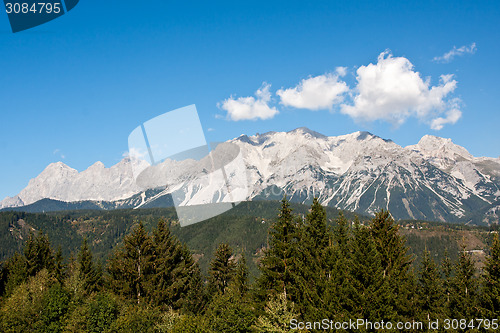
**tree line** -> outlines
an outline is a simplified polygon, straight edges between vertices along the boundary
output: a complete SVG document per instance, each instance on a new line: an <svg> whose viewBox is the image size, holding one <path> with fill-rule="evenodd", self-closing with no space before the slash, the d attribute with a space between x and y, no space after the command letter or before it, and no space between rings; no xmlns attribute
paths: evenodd
<svg viewBox="0 0 500 333"><path fill-rule="evenodd" d="M446 318L469 319L478 318L499 319L500 309L500 242L496 233L484 267L478 271L469 252L462 250L454 263L447 256L440 264L434 261L433 254L425 249L420 267L414 268L404 238L398 233L398 226L387 211L381 211L365 226L356 219L349 221L340 213L334 227L328 227L326 211L315 198L306 217L294 214L285 197L276 220L269 229L267 244L259 261L260 274L251 284L245 255L234 252L228 244L220 243L213 255L207 275L202 274L198 264L188 248L173 235L168 224L161 219L150 234L139 221L105 263L95 261L86 239L76 255L65 259L60 249L54 250L45 234L30 234L22 250L2 263L0 271L0 331L5 332L292 332L290 325L292 320L319 322L325 318L337 322L361 319L391 322L442 320Z"/></svg>

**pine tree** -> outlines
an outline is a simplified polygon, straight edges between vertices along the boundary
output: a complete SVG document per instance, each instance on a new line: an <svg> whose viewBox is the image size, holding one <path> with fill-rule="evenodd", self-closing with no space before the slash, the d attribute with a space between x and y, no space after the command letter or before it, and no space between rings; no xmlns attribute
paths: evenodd
<svg viewBox="0 0 500 333"><path fill-rule="evenodd" d="M148 283L153 269L152 261L153 255L153 251L152 242L142 223L139 223L130 234L125 237L123 246L117 250L109 261L108 268L110 283L114 291L120 294L136 299L139 304L146 295Z"/></svg>
<svg viewBox="0 0 500 333"><path fill-rule="evenodd" d="M388 281L389 295L388 302L399 315L399 319L410 318L415 315L414 297L415 293L414 286L414 278L412 272L410 271L412 260L408 253L408 249L405 244L405 239L398 234L399 227L391 216L388 211L382 210L375 215L370 224L370 231L375 243L377 251L380 255L380 258L383 270L383 277Z"/></svg>
<svg viewBox="0 0 500 333"><path fill-rule="evenodd" d="M349 221L347 220L342 212L339 212L339 216L336 220L336 225L333 231L334 239L340 250L347 258L350 251L350 245L351 237L350 232ZM357 216L356 218L358 225L359 223Z"/></svg>
<svg viewBox="0 0 500 333"><path fill-rule="evenodd" d="M63 261L65 261L64 260L61 247L58 247L58 249L55 254L54 261L55 265L54 266L54 273L57 280L58 280L61 284L66 276L66 266Z"/></svg>
<svg viewBox="0 0 500 333"><path fill-rule="evenodd" d="M245 296L249 290L249 283L248 279L249 273L248 268L244 254L242 254L240 260L237 262L233 282L235 286L235 288L238 294L241 297Z"/></svg>
<svg viewBox="0 0 500 333"><path fill-rule="evenodd" d="M32 232L30 235L26 243L23 251L26 262L27 276L34 276L40 271L45 268L50 272L54 271L55 261L54 256L47 236L40 232L35 236Z"/></svg>
<svg viewBox="0 0 500 333"><path fill-rule="evenodd" d="M478 312L477 303L477 282L475 276L475 267L470 253L466 251L464 247L463 247L459 257L458 263L456 264L455 269L456 274L452 280L450 300L450 313L453 318L458 318L473 319Z"/></svg>
<svg viewBox="0 0 500 333"><path fill-rule="evenodd" d="M313 201L309 214L307 214L304 226L300 220L296 222L299 242L298 245L298 260L300 264L296 266L297 271L295 272L297 293L294 301L302 315L307 318L321 320L324 316L325 308L324 295L327 288L329 271L328 262L325 258L331 237L328 231L326 221L327 221L325 208L319 203L317 197Z"/></svg>
<svg viewBox="0 0 500 333"><path fill-rule="evenodd" d="M157 305L174 306L181 298L184 287L183 275L186 275L187 273L183 264L184 259L182 246L178 240L172 235L165 221L160 220L153 234L154 262L154 270L152 278L150 281L153 301Z"/></svg>
<svg viewBox="0 0 500 333"><path fill-rule="evenodd" d="M352 257L350 261L350 274L353 287L351 296L353 308L350 315L354 318L364 318L372 321L381 320L391 320L395 318L395 311L390 301L390 293L388 280L384 275L384 268L381 257L377 249L375 241L372 237L369 229L358 224L355 224L354 231L354 237L352 243Z"/></svg>
<svg viewBox="0 0 500 333"><path fill-rule="evenodd" d="M446 314L449 315L450 304L450 300L452 292L453 265L448 253L448 249L445 249L444 258L441 264L441 269L443 277L443 292L445 297L444 301Z"/></svg>
<svg viewBox="0 0 500 333"><path fill-rule="evenodd" d="M314 198L311 208L310 212L307 214L306 219L305 231L308 237L311 244L311 249L316 249L316 256L319 257L322 255L322 251L328 246L329 242L329 237L326 223L327 221L326 212L323 206L319 202L318 198Z"/></svg>
<svg viewBox="0 0 500 333"><path fill-rule="evenodd" d="M444 319L444 311L445 301L442 283L437 265L432 258L429 251L425 250L423 254L423 259L420 267L418 279L418 286L417 290L418 296L418 300L417 304L423 320Z"/></svg>
<svg viewBox="0 0 500 333"><path fill-rule="evenodd" d="M88 246L87 239L85 238L77 258L78 262L78 272L83 282L84 291L89 294L98 291L101 285L102 280L102 276L97 266L93 261L93 257L91 252Z"/></svg>
<svg viewBox="0 0 500 333"><path fill-rule="evenodd" d="M324 259L326 267L326 281L324 317L335 319L339 321L347 320L352 317L350 314L355 311L355 305L353 300L353 296L356 292L350 272L352 261L352 237L349 222L340 211L333 232L330 243L325 253ZM355 225L359 227L359 221L356 216Z"/></svg>
<svg viewBox="0 0 500 333"><path fill-rule="evenodd" d="M260 268L262 273L258 281L258 288L259 292L258 297L261 301L266 299L268 294L276 294L286 292L293 301L300 296L300 290L299 286L300 282L297 275L298 266L300 266L299 229L292 213L289 203L285 196L281 203L281 207L278 219L271 227L269 231L269 243L260 264Z"/></svg>
<svg viewBox="0 0 500 333"><path fill-rule="evenodd" d="M207 303L207 297L206 293L205 286L202 276L198 263L191 259L187 266L188 268L187 293L186 291L185 296L180 305L182 311L186 313L197 314L201 313L204 309Z"/></svg>
<svg viewBox="0 0 500 333"><path fill-rule="evenodd" d="M230 283L234 276L235 270L235 263L233 257L232 259L233 254L232 250L228 244L220 243L218 247L210 264L209 277L209 291L212 295L218 293L223 294Z"/></svg>
<svg viewBox="0 0 500 333"><path fill-rule="evenodd" d="M490 250L490 254L486 260L483 276L482 307L485 311L485 318L500 318L500 242L498 234L494 234L493 242Z"/></svg>

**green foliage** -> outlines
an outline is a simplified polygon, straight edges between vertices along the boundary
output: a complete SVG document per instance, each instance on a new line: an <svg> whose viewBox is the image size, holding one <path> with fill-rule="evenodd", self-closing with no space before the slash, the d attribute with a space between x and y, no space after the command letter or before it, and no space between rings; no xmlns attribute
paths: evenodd
<svg viewBox="0 0 500 333"><path fill-rule="evenodd" d="M496 318L500 317L500 241L497 233L495 234L491 248L489 257L487 258L483 277L483 289L482 308L483 306L485 316L489 318Z"/></svg>
<svg viewBox="0 0 500 333"><path fill-rule="evenodd" d="M170 307L174 309L188 308L200 306L197 301L202 302L203 300L198 297L190 290L195 288L198 295L203 295L203 285L198 267L192 258L190 251L178 241L176 237L172 235L168 225L161 219L153 233L153 242L154 264L152 275L150 281L151 299L154 304L165 308Z"/></svg>
<svg viewBox="0 0 500 333"><path fill-rule="evenodd" d="M234 276L235 270L235 263L233 257L233 252L229 245L225 243L220 243L214 255L214 257L210 264L209 277L209 291L211 294L224 293L231 282Z"/></svg>
<svg viewBox="0 0 500 333"><path fill-rule="evenodd" d="M93 256L88 247L87 241L85 238L77 258L78 262L78 273L82 281L84 290L88 295L99 290L102 284L102 272L98 266L93 261Z"/></svg>
<svg viewBox="0 0 500 333"><path fill-rule="evenodd" d="M97 294L97 296L87 304L85 323L86 328L86 332L93 333L107 332L110 329L117 318L119 312L117 303L112 296L107 293L104 292Z"/></svg>
<svg viewBox="0 0 500 333"><path fill-rule="evenodd" d="M356 318L363 318L371 321L393 319L395 315L395 310L388 301L390 297L390 292L388 280L384 274L384 267L382 261L382 256L377 250L376 242L371 236L370 230L363 226L356 224L354 228L354 238L352 244L352 256L350 262L349 276L352 280L352 295L347 296L352 299L354 308L351 313Z"/></svg>
<svg viewBox="0 0 500 333"><path fill-rule="evenodd" d="M278 294L284 292L288 293L293 300L298 295L297 290L299 286L298 266L301 264L298 261L300 257L299 248L300 237L299 232L300 227L292 214L292 210L288 201L285 197L282 201L278 219L271 227L269 231L269 244L265 251L262 259L260 268L262 273L258 281L258 287L261 292L260 297L261 299L265 298L266 294Z"/></svg>
<svg viewBox="0 0 500 333"><path fill-rule="evenodd" d="M398 233L399 227L391 216L388 211L382 210L375 215L370 225L370 232L375 244L377 252L380 254L380 259L383 271L383 277L387 282L388 292L387 305L392 307L401 319L407 317L411 317L416 314L412 311L415 307L414 304L415 287L413 283L413 277L410 271L412 260L408 253L404 238Z"/></svg>
<svg viewBox="0 0 500 333"><path fill-rule="evenodd" d="M51 286L55 281L50 275L46 268L41 271L16 287L12 294L5 301L0 310L0 331L7 333L10 332L23 332L36 331L40 324L40 313L42 313L44 302L48 302L46 294Z"/></svg>
<svg viewBox="0 0 500 333"><path fill-rule="evenodd" d="M264 314L258 317L254 326L255 331L259 333L290 333L295 331L290 328L290 323L292 319L296 319L298 316L294 309L294 304L287 299L286 293L282 293L274 296L273 295L266 305Z"/></svg>
<svg viewBox="0 0 500 333"><path fill-rule="evenodd" d="M147 296L147 292L152 290L146 288L151 278L153 270L153 245L150 237L145 229L143 224L139 223L135 228L131 234L125 237L123 246L117 250L109 262L108 269L110 279L109 281L113 291L130 298L135 298L138 305L141 301L141 299Z"/></svg>
<svg viewBox="0 0 500 333"><path fill-rule="evenodd" d="M111 333L135 333L139 332L144 333L152 333L156 332L156 326L160 319L160 314L158 310L141 305L137 306L130 305L130 306L124 308L120 313L117 320L114 321L109 331Z"/></svg>
<svg viewBox="0 0 500 333"><path fill-rule="evenodd" d="M439 266L435 260L437 252L423 250L416 277L413 272L408 243L389 213L381 210L371 221L349 220L341 213L335 221L327 219L330 211L314 199L309 211L300 205L290 204L284 197L276 220L268 215L273 206L269 203L245 204L228 215L182 229L174 223L168 210L157 209L134 212L69 212L62 216L56 214L49 217L77 225L83 240L74 258L65 259L66 248L53 252L49 236L42 233L23 233L17 219L22 217L25 228L31 215L0 214L0 230L2 219L8 218L11 224L20 228L17 234L26 238L25 246L1 264L0 271L0 332L6 332L267 332L290 332L290 320L318 321L325 317L339 322L358 317L373 321L404 321L452 318L498 317L500 300L500 242L495 234L482 274L478 273L469 251L462 250L453 261L442 251L444 259ZM103 253L114 247L112 255L106 259L105 283L102 283L101 265L96 263L95 258L107 258ZM252 268L258 263L261 273L254 284L251 280ZM106 247L98 237L100 232L107 233ZM274 220L265 243L264 239L269 220ZM200 263L209 267L207 276L203 274ZM421 242L437 247L437 237L431 242ZM252 207L261 207L263 211L256 215ZM183 239L196 247L193 252ZM215 241L229 235L227 242Z"/></svg>
<svg viewBox="0 0 500 333"><path fill-rule="evenodd" d="M253 309L246 298L242 297L233 284L224 294L219 293L214 296L211 303L206 312L205 317L207 321L207 326L210 332L226 332L230 333L245 332L251 332L250 328L255 319Z"/></svg>
<svg viewBox="0 0 500 333"><path fill-rule="evenodd" d="M438 268L431 256L430 252L425 251L419 272L418 279L417 295L418 299L417 303L420 313L421 320L427 320L444 319L445 296L442 282Z"/></svg>
<svg viewBox="0 0 500 333"><path fill-rule="evenodd" d="M477 279L475 275L476 271L471 255L471 254L463 249L455 266L455 275L451 281L450 296L450 315L454 318L473 318L478 314L477 297L478 290Z"/></svg>
<svg viewBox="0 0 500 333"><path fill-rule="evenodd" d="M66 314L69 308L70 302L70 293L59 283L55 283L42 298L42 308L38 325L37 326L37 331L42 332L53 333L62 332L64 326L64 322L66 318Z"/></svg>

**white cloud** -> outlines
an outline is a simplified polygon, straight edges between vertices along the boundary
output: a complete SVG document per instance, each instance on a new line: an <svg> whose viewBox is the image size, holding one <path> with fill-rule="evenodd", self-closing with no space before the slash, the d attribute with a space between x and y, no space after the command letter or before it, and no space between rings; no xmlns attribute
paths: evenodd
<svg viewBox="0 0 500 333"><path fill-rule="evenodd" d="M268 91L271 85L264 82L260 89L256 90L255 97L241 97L237 99L231 97L223 101L219 106L223 110L227 111L227 117L233 121L263 119L263 120L272 118L280 112L274 107L270 107L269 104L271 101L271 93Z"/></svg>
<svg viewBox="0 0 500 333"><path fill-rule="evenodd" d="M345 94L349 89L346 83L340 80L339 77L343 76L347 73L347 69L344 67L338 67L335 74L330 73L302 80L296 87L284 90L282 89L278 90L276 94L281 98L281 104L292 107L312 110L327 109L331 109L334 105L342 102Z"/></svg>
<svg viewBox="0 0 500 333"><path fill-rule="evenodd" d="M463 46L459 48L455 47L454 45L453 49L446 53L442 56L438 57L435 57L433 60L437 62L441 62L446 63L452 61L455 56L461 56L465 54L473 54L477 51L476 45L477 44L473 43L469 46Z"/></svg>
<svg viewBox="0 0 500 333"><path fill-rule="evenodd" d="M431 129L436 130L441 130L445 124L454 124L461 118L462 114L462 113L459 109L458 105L460 101L459 99L455 99L451 104L452 104L452 108L447 111L446 111L444 119L443 117L438 117L432 120L430 126L431 124Z"/></svg>
<svg viewBox="0 0 500 333"><path fill-rule="evenodd" d="M413 66L409 60L403 57L394 57L387 51L380 54L377 63L359 67L357 73L357 83L352 105L345 104L341 105L341 112L359 121L367 121L384 120L392 123L397 126L405 122L407 118L414 117L427 122L432 118L438 117L431 121L433 128L440 129L445 123L454 123L459 119L461 114L457 107L458 100L447 101L446 97L456 89L457 82L452 75L442 75L440 84L436 86L430 86L430 79L423 80L418 72L413 71ZM444 113L448 113L446 119L438 116Z"/></svg>

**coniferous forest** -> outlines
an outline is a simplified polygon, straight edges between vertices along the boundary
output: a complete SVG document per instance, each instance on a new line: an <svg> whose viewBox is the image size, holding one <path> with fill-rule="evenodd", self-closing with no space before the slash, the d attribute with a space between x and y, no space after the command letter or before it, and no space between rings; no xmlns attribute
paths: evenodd
<svg viewBox="0 0 500 333"><path fill-rule="evenodd" d="M224 242L218 243L205 272L200 269L199 261L190 248L172 233L171 224L161 219L151 231L139 220L104 261L92 252L86 238L78 250L65 256L60 247L55 248L43 232L30 232L22 248L2 262L0 273L0 332L281 332L335 330L352 332L377 331L439 331L480 332L497 330L500 313L500 242L495 231L484 265L478 269L470 251L461 250L454 256L446 254L443 260L435 261L436 255L424 248L417 266L398 225L387 211L380 211L369 221L347 218L340 212L333 226L327 224L327 212L315 199L306 215L294 213L288 201L283 199L276 219L269 229L266 244L257 264L259 274L252 279L246 257ZM353 327L351 322L364 319L365 325Z"/></svg>

